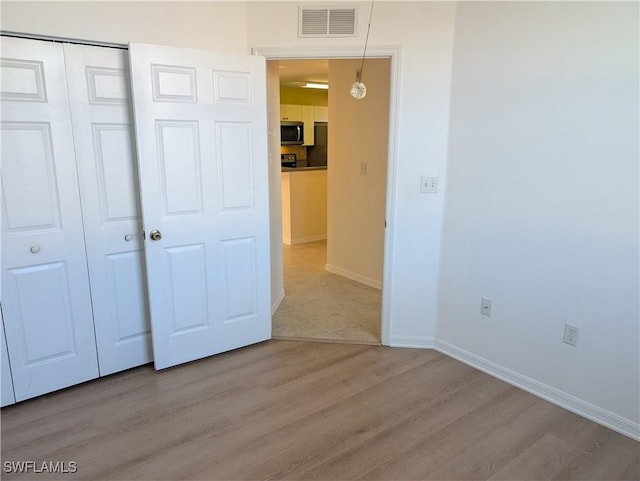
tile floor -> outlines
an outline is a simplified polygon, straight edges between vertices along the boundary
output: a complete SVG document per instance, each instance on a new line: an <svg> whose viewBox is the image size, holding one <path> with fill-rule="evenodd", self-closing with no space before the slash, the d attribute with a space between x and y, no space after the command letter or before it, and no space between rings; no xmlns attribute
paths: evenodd
<svg viewBox="0 0 640 481"><path fill-rule="evenodd" d="M380 344L381 291L326 271L326 241L320 241L291 246L283 245L283 254L285 298L273 317L272 334L274 338L285 339L323 340L371 344Z"/></svg>

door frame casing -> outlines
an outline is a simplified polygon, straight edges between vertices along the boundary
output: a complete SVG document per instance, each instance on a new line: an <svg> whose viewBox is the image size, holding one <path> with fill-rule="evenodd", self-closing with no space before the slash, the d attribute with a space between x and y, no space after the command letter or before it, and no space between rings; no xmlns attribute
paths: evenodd
<svg viewBox="0 0 640 481"><path fill-rule="evenodd" d="M401 46L371 46L366 50L369 58L390 58L389 121L386 192L382 295L381 332L381 345L390 346L392 293L391 286L393 264L393 252L395 216L398 152L397 138L398 112L400 88L400 74ZM347 59L362 58L362 49L357 47L333 47L329 48L321 47L312 48L308 47L252 47L252 54L264 57L268 60L338 59Z"/></svg>

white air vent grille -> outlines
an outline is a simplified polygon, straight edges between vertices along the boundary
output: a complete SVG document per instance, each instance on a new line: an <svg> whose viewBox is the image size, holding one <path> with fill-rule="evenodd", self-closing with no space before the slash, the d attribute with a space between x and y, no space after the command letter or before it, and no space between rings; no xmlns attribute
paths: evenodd
<svg viewBox="0 0 640 481"><path fill-rule="evenodd" d="M299 18L298 33L299 37L334 37L356 36L356 8L334 8L312 7L299 7Z"/></svg>

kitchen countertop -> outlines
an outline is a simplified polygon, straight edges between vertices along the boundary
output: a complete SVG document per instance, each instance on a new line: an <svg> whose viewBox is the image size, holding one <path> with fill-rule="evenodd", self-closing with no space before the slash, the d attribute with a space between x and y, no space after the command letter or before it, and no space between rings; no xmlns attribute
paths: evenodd
<svg viewBox="0 0 640 481"><path fill-rule="evenodd" d="M322 170L326 170L328 166L312 166L310 167L283 167L281 168L282 172L293 172L301 171Z"/></svg>

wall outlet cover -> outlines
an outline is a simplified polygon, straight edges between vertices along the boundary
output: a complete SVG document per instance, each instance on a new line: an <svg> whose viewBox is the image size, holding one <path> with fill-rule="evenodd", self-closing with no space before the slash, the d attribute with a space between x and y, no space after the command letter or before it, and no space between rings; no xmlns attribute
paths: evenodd
<svg viewBox="0 0 640 481"><path fill-rule="evenodd" d="M579 327L566 323L565 326L563 338L563 342L572 346L577 347L577 345L579 334Z"/></svg>

